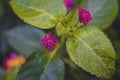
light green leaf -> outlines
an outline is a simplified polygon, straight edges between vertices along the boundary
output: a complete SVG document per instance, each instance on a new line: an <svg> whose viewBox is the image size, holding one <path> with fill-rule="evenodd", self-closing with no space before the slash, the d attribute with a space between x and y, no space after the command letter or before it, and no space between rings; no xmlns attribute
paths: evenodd
<svg viewBox="0 0 120 80"><path fill-rule="evenodd" d="M65 33L69 32L70 28L75 26L78 22L79 17L78 16L78 10L76 8L75 10L71 10L68 14L69 15L65 15L67 16L62 20L61 20L60 24L59 22L56 28L57 33L59 36L62 35L67 34Z"/></svg>
<svg viewBox="0 0 120 80"><path fill-rule="evenodd" d="M120 76L120 45L119 34L117 34L117 30L115 29L113 28L115 27L111 27L106 30L105 31L105 32L110 39L113 44L114 47L117 55L117 59L116 62L117 66L115 68L115 73L113 77L112 76L111 80L118 80L120 77L119 74ZM119 77L117 77L118 75Z"/></svg>
<svg viewBox="0 0 120 80"><path fill-rule="evenodd" d="M50 62L48 65L49 56L47 52L46 54L44 51L39 52L41 53L36 53L30 56L26 63L22 66L19 73L18 74L17 80L63 80L64 76L64 65L62 61L58 58L54 57Z"/></svg>
<svg viewBox="0 0 120 80"><path fill-rule="evenodd" d="M43 36L44 34L45 36L45 32L41 30L35 28L31 26L25 25L21 26L18 26L18 27L8 31L4 34L6 34L6 39L11 46L17 51L20 53L25 55L28 56L32 53L38 51L42 48L42 46L40 42L40 41Z"/></svg>
<svg viewBox="0 0 120 80"><path fill-rule="evenodd" d="M69 31L69 30L66 29L65 26L62 23L58 23L57 27L56 27L56 32L57 32L57 34L59 36L63 35L64 34ZM66 30L67 30L67 31Z"/></svg>
<svg viewBox="0 0 120 80"><path fill-rule="evenodd" d="M28 23L37 27L47 29L55 27L55 26L57 23L60 17L66 16L65 15L67 10L66 9L64 5L61 0L51 0L53 1L49 0L11 0L11 2L10 3L15 13L23 20Z"/></svg>
<svg viewBox="0 0 120 80"><path fill-rule="evenodd" d="M75 32L71 38L68 38L67 43L66 41L67 51L70 57L73 61L74 62L80 67L81 67L88 72L90 72L90 73L95 75L99 77L106 78L110 78L112 75L114 71L114 70L116 55L111 43L110 42L107 38L104 33L99 30L100 29L95 28L95 26L85 26L79 30Z"/></svg>
<svg viewBox="0 0 120 80"><path fill-rule="evenodd" d="M71 27L75 26L79 19L78 13L78 9L74 9L76 10L71 10L68 14L64 19L63 21L63 25L65 25L65 27Z"/></svg>
<svg viewBox="0 0 120 80"><path fill-rule="evenodd" d="M91 23L92 24L98 25L99 28L103 30L107 28L111 25L115 18L117 14L118 10L118 1L116 0L88 0L88 2L86 6L84 8L88 9L88 11L89 9L92 14L93 18L93 19Z"/></svg>

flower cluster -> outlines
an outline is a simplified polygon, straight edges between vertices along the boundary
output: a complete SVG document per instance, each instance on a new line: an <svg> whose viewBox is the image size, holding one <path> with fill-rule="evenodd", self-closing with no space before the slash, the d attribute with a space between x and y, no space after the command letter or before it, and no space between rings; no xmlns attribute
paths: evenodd
<svg viewBox="0 0 120 80"><path fill-rule="evenodd" d="M23 64L24 62L25 64L25 59L26 61L25 57L16 55L15 53L12 53L10 56L4 59L3 66L5 70L6 73L8 74L9 73L15 68Z"/></svg>
<svg viewBox="0 0 120 80"><path fill-rule="evenodd" d="M81 9L78 10L79 20L80 22L86 25L89 24L92 19L92 17L90 11L89 11L86 9L81 8ZM74 0L62 0L68 10L68 11L74 9L75 7Z"/></svg>
<svg viewBox="0 0 120 80"><path fill-rule="evenodd" d="M68 11L75 8L74 0L62 0L66 7Z"/></svg>
<svg viewBox="0 0 120 80"><path fill-rule="evenodd" d="M90 23L89 22L93 19L92 18L90 11L89 11L85 9L79 9L78 11L79 17L79 21L82 23L86 25Z"/></svg>
<svg viewBox="0 0 120 80"><path fill-rule="evenodd" d="M50 31L49 33L44 36L41 40L42 45L43 45L45 50L54 50L54 49L58 43L59 41L56 37L56 36L51 35Z"/></svg>

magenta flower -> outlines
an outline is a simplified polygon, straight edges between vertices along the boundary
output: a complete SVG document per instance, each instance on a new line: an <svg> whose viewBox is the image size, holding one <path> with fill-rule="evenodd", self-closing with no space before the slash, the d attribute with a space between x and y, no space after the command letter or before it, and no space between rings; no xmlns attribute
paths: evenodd
<svg viewBox="0 0 120 80"><path fill-rule="evenodd" d="M54 50L54 49L58 43L59 41L55 36L51 35L50 31L49 33L44 36L43 37L41 40L41 42L45 50Z"/></svg>
<svg viewBox="0 0 120 80"><path fill-rule="evenodd" d="M8 74L15 68L23 64L24 62L25 64L25 57L21 56L16 55L18 54L13 53L11 54L10 55L10 56L5 58L3 62L3 67L6 73Z"/></svg>
<svg viewBox="0 0 120 80"><path fill-rule="evenodd" d="M84 24L86 25L89 24L92 19L92 15L91 15L90 11L89 11L85 9L79 9L78 11L79 17L79 21Z"/></svg>
<svg viewBox="0 0 120 80"><path fill-rule="evenodd" d="M13 60L17 58L18 56L14 53L13 52L10 56L5 58L3 62L3 67L6 71L7 70L9 69L9 65L8 64L9 60Z"/></svg>
<svg viewBox="0 0 120 80"><path fill-rule="evenodd" d="M66 7L68 11L71 10L75 8L74 0L62 0Z"/></svg>

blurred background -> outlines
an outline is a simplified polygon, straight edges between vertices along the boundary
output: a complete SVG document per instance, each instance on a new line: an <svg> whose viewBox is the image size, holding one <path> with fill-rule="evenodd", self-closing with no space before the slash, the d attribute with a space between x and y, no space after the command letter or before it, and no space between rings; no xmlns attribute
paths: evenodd
<svg viewBox="0 0 120 80"><path fill-rule="evenodd" d="M10 30L16 27L19 27L23 25L29 25L25 23L16 16L11 8L9 4L9 0L0 0L0 75L1 77L4 73L2 65L3 67L3 61L6 56L9 56L10 53L14 52L18 54L20 53L18 52L17 51L13 49L14 48L10 46L7 41L6 34ZM104 30L104 31L108 37L109 37L113 44L115 49L118 56L116 64L116 68L115 73L111 80L120 80L120 10L115 20L111 26L106 30ZM71 75L73 74L77 77L79 78L78 76L80 75L74 74L76 73L80 73L81 75L80 77L82 78L77 80L101 80L101 79L91 75L88 73L80 69L78 70L71 70L68 68L66 68L66 72L68 72L65 77L66 77L66 80L74 80L74 76ZM120 0L119 1L119 8L120 6ZM74 71L75 73L73 73ZM104 80L103 78L102 80Z"/></svg>

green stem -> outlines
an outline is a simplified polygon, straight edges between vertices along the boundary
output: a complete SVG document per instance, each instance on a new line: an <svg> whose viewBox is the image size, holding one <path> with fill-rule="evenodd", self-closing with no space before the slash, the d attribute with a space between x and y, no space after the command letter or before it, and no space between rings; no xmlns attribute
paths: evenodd
<svg viewBox="0 0 120 80"><path fill-rule="evenodd" d="M39 80L41 80L42 77L44 73L47 69L52 59L57 52L64 44L66 38L63 36L61 39L61 41L51 53L51 54L47 62L43 72L42 71L42 75L41 75Z"/></svg>

